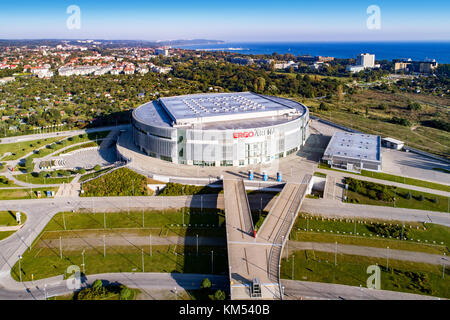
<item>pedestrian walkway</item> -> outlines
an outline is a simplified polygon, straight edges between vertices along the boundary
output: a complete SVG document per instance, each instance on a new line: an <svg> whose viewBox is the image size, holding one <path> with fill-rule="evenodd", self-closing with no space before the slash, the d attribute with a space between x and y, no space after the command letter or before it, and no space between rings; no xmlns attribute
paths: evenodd
<svg viewBox="0 0 450 320"><path fill-rule="evenodd" d="M250 299L254 298L265 299L281 299L281 290L279 282L279 267L281 252L286 238L289 233L311 181L311 175L305 175L301 184L287 183L271 209L259 231L255 234L243 180L229 179L224 179L224 198L226 221L228 255L230 272L230 291L231 299ZM260 291L254 290L256 284L260 285Z"/></svg>

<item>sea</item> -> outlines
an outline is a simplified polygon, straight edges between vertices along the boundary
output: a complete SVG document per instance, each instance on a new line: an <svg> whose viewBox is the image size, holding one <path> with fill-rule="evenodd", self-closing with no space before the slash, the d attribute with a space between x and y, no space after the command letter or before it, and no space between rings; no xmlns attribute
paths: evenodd
<svg viewBox="0 0 450 320"><path fill-rule="evenodd" d="M294 55L330 56L337 58L354 58L361 53L370 53L375 55L375 60L388 60L408 58L417 61L422 61L426 59L434 59L441 64L450 64L450 41L428 42L229 42L214 44L176 46L178 48L209 51L220 51L235 52L243 54L269 54L276 53L281 54L290 53Z"/></svg>

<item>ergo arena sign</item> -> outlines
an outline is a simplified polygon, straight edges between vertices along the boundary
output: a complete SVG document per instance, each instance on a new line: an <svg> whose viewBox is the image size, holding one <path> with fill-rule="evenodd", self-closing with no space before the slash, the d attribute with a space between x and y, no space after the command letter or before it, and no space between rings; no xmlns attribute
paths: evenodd
<svg viewBox="0 0 450 320"><path fill-rule="evenodd" d="M233 133L233 137L234 139L245 138L250 138L255 137L272 135L274 133L274 129L258 129L260 130L245 131L239 132L235 132Z"/></svg>

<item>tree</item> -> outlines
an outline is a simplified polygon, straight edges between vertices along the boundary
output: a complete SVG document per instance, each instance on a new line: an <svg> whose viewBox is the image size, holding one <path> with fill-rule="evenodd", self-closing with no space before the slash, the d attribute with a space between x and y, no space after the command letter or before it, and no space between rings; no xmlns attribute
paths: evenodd
<svg viewBox="0 0 450 320"><path fill-rule="evenodd" d="M96 171L99 171L101 168L101 166L97 164L98 165L95 165L93 169Z"/></svg>
<svg viewBox="0 0 450 320"><path fill-rule="evenodd" d="M217 290L214 295L214 300L225 300L226 298L225 292L221 290Z"/></svg>
<svg viewBox="0 0 450 320"><path fill-rule="evenodd" d="M202 289L210 289L212 284L211 285L211 281L207 278L203 279L203 280L200 287Z"/></svg>
<svg viewBox="0 0 450 320"><path fill-rule="evenodd" d="M119 297L120 300L129 300L132 295L132 290L127 287L123 287L120 292Z"/></svg>
<svg viewBox="0 0 450 320"><path fill-rule="evenodd" d="M92 289L97 290L103 287L103 284L101 280L99 279L97 279L97 281L96 279L92 285Z"/></svg>

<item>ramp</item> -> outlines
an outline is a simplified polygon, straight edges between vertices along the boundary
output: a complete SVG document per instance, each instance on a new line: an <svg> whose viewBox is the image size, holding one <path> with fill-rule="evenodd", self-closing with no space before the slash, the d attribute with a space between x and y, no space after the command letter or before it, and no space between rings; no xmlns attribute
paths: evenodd
<svg viewBox="0 0 450 320"><path fill-rule="evenodd" d="M279 266L282 248L292 226L311 180L311 174L304 178L302 183L298 184L290 183L286 184L258 233L254 238L254 228L247 196L242 180L224 179L224 193L229 269L231 299L281 299L281 291L279 281ZM255 280L258 284L258 293L256 296L252 290Z"/></svg>

